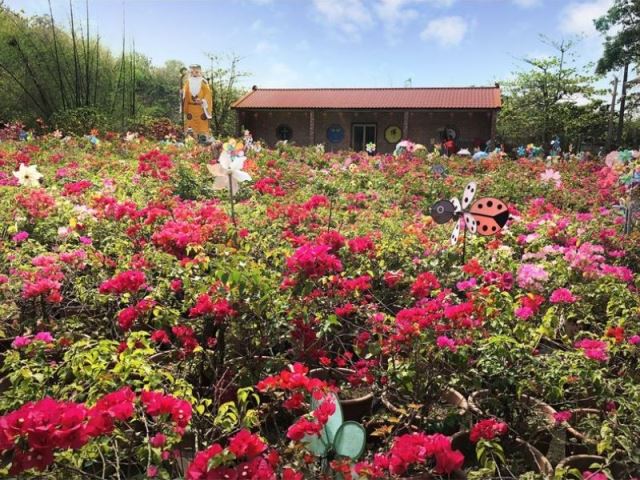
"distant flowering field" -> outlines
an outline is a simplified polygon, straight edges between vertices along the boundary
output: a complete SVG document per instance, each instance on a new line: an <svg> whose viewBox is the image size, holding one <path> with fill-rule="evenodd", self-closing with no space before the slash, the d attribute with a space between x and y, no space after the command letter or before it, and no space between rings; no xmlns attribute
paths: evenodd
<svg viewBox="0 0 640 480"><path fill-rule="evenodd" d="M66 137L59 132L38 138L6 135L0 143L0 335L3 360L0 375L0 475L24 478L342 479L511 478L529 479L640 479L640 237L637 230L623 234L625 219L617 205L631 193L625 180L637 157L616 162L503 158L493 154L479 160L440 157L417 148L389 156L280 145L274 149L254 149L235 141L225 144L217 161L209 148L172 141L154 142L133 134ZM429 214L433 202L460 196L470 180L477 181L478 196L501 198L511 215L503 231L491 237L461 234L456 246L449 243L454 223L436 224Z"/></svg>

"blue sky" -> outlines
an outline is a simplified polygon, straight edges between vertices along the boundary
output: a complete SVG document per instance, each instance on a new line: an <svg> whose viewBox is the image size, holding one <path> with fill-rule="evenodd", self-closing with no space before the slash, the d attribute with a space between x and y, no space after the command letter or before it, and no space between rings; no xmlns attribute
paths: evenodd
<svg viewBox="0 0 640 480"><path fill-rule="evenodd" d="M91 28L100 32L103 41L117 52L121 48L123 4L126 15L126 35L128 45L135 39L136 49L150 57L156 65L170 59L207 64L205 52L220 54L233 52L242 57L241 68L252 75L243 80L244 85L280 87L343 87L366 86L377 87L404 86L405 80L411 77L413 86L444 86L489 85L509 77L511 72L523 66L518 58L548 55L551 49L539 41L539 33L554 39L581 37L576 51L582 63L597 60L603 39L594 31L591 19L605 12L614 0L207 0L90 0ZM5 0L6 5L30 13L47 13L47 0ZM68 0L52 0L56 21L68 24ZM84 1L74 0L77 15L84 15Z"/></svg>

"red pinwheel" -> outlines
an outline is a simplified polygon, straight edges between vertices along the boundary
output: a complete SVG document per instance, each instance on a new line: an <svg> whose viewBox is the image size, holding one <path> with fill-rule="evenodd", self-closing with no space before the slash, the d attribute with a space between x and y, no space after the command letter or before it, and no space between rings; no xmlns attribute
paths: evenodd
<svg viewBox="0 0 640 480"><path fill-rule="evenodd" d="M477 189L477 183L472 181L465 187L461 203L456 197L449 200L440 200L431 207L431 215L436 223L443 224L456 219L456 224L451 236L451 243L456 244L463 226L473 233L485 236L493 235L500 231L509 219L508 207L501 200L491 197L483 197L472 203Z"/></svg>

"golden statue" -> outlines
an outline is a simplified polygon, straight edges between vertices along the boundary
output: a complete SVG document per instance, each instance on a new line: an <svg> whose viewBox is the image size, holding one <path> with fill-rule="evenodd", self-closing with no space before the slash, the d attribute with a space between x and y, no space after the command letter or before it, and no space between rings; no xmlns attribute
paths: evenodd
<svg viewBox="0 0 640 480"><path fill-rule="evenodd" d="M199 141L209 141L211 137L209 122L212 117L213 105L212 91L207 81L202 75L202 70L200 65L190 65L190 73L188 78L183 82L181 95L182 105L182 111L185 134L190 133L194 135Z"/></svg>

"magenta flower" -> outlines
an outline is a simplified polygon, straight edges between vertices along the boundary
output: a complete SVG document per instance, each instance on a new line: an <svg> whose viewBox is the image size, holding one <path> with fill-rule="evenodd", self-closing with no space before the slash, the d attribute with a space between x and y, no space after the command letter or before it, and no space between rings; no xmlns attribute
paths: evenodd
<svg viewBox="0 0 640 480"><path fill-rule="evenodd" d="M556 424L560 424L564 422L566 422L570 420L572 416L572 412L570 411L560 411L553 414Z"/></svg>
<svg viewBox="0 0 640 480"><path fill-rule="evenodd" d="M521 307L517 309L516 308L515 314L519 319L523 320L527 320L534 315L532 308L528 307Z"/></svg>
<svg viewBox="0 0 640 480"><path fill-rule="evenodd" d="M629 343L633 345L637 345L640 344L640 335L632 335L628 340Z"/></svg>
<svg viewBox="0 0 640 480"><path fill-rule="evenodd" d="M12 240L17 243L20 243L24 241L29 238L29 234L25 231L21 231L12 236Z"/></svg>
<svg viewBox="0 0 640 480"><path fill-rule="evenodd" d="M43 341L41 342L49 343L53 343L54 341L54 337L52 336L50 332L39 332L34 336L34 340Z"/></svg>
<svg viewBox="0 0 640 480"><path fill-rule="evenodd" d="M14 339L14 340L11 345L13 349L18 349L23 348L27 346L32 342L31 338L23 336L19 336Z"/></svg>
<svg viewBox="0 0 640 480"><path fill-rule="evenodd" d="M604 341L588 339L584 339L575 343L575 347L581 349L586 357L590 359L602 362L606 362L608 360L608 356L607 352L608 344Z"/></svg>
<svg viewBox="0 0 640 480"><path fill-rule="evenodd" d="M560 288L553 291L550 297L550 302L554 304L563 303L575 303L577 299L571 292L571 291L565 288Z"/></svg>
<svg viewBox="0 0 640 480"><path fill-rule="evenodd" d="M456 352L457 350L456 342L452 339L446 336L439 336L436 341L438 347L442 349L447 349L452 352Z"/></svg>
<svg viewBox="0 0 640 480"><path fill-rule="evenodd" d="M585 471L583 472L582 473L582 479L585 480L608 480L608 479L607 475L601 472L597 472Z"/></svg>

